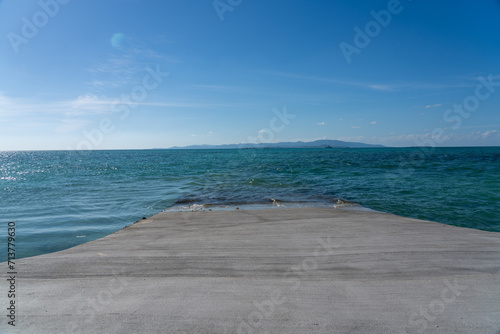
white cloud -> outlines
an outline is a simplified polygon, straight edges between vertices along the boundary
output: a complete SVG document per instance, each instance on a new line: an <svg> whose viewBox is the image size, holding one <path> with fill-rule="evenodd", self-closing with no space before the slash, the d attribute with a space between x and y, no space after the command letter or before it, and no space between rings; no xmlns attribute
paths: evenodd
<svg viewBox="0 0 500 334"><path fill-rule="evenodd" d="M486 139L489 138L497 136L499 136L500 132L496 130L491 130L489 131L485 131L487 132L480 133L481 137Z"/></svg>
<svg viewBox="0 0 500 334"><path fill-rule="evenodd" d="M68 114L88 114L89 112L98 113L103 113L109 111L112 105L115 101L111 99L107 98L101 98L97 96L93 95L82 95L73 100L66 101L60 102L60 107L71 109L66 112Z"/></svg>
<svg viewBox="0 0 500 334"><path fill-rule="evenodd" d="M442 104L435 104L433 105L429 105L425 106L426 109L438 107L442 106Z"/></svg>
<svg viewBox="0 0 500 334"><path fill-rule="evenodd" d="M321 123L317 123L317 125L322 126L323 126L327 124L324 122L319 122Z"/></svg>
<svg viewBox="0 0 500 334"><path fill-rule="evenodd" d="M372 122L369 123L371 124L376 124L377 122L376 121L372 121Z"/></svg>

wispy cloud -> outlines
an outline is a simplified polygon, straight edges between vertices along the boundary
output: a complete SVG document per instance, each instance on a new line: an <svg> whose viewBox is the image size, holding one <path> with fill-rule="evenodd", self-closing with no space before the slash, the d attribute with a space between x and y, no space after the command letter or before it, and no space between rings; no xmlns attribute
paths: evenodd
<svg viewBox="0 0 500 334"><path fill-rule="evenodd" d="M11 100L8 98L2 93L0 93L0 108L3 107L5 107L11 104Z"/></svg>
<svg viewBox="0 0 500 334"><path fill-rule="evenodd" d="M348 86L354 86L361 87L374 90L392 90L391 86L380 84L366 83L353 81L330 78L319 77L292 73L269 71L262 70L260 72L277 76L309 80L325 82L339 85Z"/></svg>
<svg viewBox="0 0 500 334"><path fill-rule="evenodd" d="M104 113L108 112L110 107L114 102L113 100L106 98L101 98L97 96L88 94L80 96L73 100L62 101L57 103L61 108L66 110L65 114L73 114Z"/></svg>
<svg viewBox="0 0 500 334"><path fill-rule="evenodd" d="M92 95L85 95L73 100L60 102L59 105L66 109L65 113L74 115L110 113L114 112L114 108L122 103L119 99L115 98L99 97ZM158 102L134 102L133 104L134 108L141 107L152 107L175 108L211 109L223 107L224 105L220 104L197 102L171 101L160 101Z"/></svg>
<svg viewBox="0 0 500 334"><path fill-rule="evenodd" d="M207 84L191 84L187 85L184 85L184 87L197 90L213 92L228 93L247 93L252 90L247 88L230 86L223 85Z"/></svg>
<svg viewBox="0 0 500 334"><path fill-rule="evenodd" d="M469 126L463 126L462 129L469 129L486 128L493 128L498 127L496 128L500 127L500 124L493 124L489 125L485 125Z"/></svg>
<svg viewBox="0 0 500 334"><path fill-rule="evenodd" d="M379 91L393 92L405 90L440 90L454 88L467 88L476 87L478 83L478 77L481 75L473 76L465 76L461 78L451 78L441 83L415 82L378 83L357 81L334 78L329 78L291 73L271 71L264 70L260 70L261 73L284 77L324 82L344 86L350 86ZM500 75L493 75L493 80L500 79ZM496 82L492 86L500 86L500 83ZM484 78L489 75L483 75Z"/></svg>
<svg viewBox="0 0 500 334"><path fill-rule="evenodd" d="M481 132L479 131L475 133L475 134L480 136L485 139L496 137L500 137L500 132L497 130L489 130L491 131Z"/></svg>
<svg viewBox="0 0 500 334"><path fill-rule="evenodd" d="M107 89L119 87L127 84L131 82L134 75L144 70L144 66L136 61L132 55L128 54L120 54L112 56L106 60L86 69L93 76L93 80L91 80L89 90L97 92Z"/></svg>
<svg viewBox="0 0 500 334"><path fill-rule="evenodd" d="M367 87L373 89L373 90L386 91L394 91L395 89L395 87L390 85L382 84L373 84L371 85L367 85Z"/></svg>
<svg viewBox="0 0 500 334"><path fill-rule="evenodd" d="M34 114L53 114L67 116L87 116L113 113L115 107L121 104L120 99L100 96L89 94L81 95L74 99L56 101L44 102L23 101L19 99L12 99L0 93L0 115L7 116L9 115L14 116ZM134 108L143 107L180 108L205 109L210 109L226 107L226 104L178 101L173 100L171 101L141 102L133 102Z"/></svg>
<svg viewBox="0 0 500 334"><path fill-rule="evenodd" d="M142 44L142 41L136 41L131 39L127 39L126 43L118 48L106 59L91 66L86 69L94 78L88 82L90 92L95 93L101 93L107 90L130 84L136 82L136 76L142 75L146 67L152 64L164 63L177 63L181 61L172 57L156 51Z"/></svg>
<svg viewBox="0 0 500 334"><path fill-rule="evenodd" d="M29 112L33 112L33 106L29 104L23 103L19 99L11 98L0 92L0 115L5 116L13 116Z"/></svg>
<svg viewBox="0 0 500 334"><path fill-rule="evenodd" d="M317 125L322 126L326 125L328 123L322 122L318 123L317 124Z"/></svg>
<svg viewBox="0 0 500 334"><path fill-rule="evenodd" d="M107 107L111 104L111 100L107 100L99 99L97 96L89 95L80 96L73 100L68 100L45 102L9 98L0 94L0 114L7 116L31 115L42 114L57 114L61 115L82 114L90 114L103 113Z"/></svg>
<svg viewBox="0 0 500 334"><path fill-rule="evenodd" d="M426 105L425 107L426 109L438 107L442 106L442 104L435 104L433 105Z"/></svg>

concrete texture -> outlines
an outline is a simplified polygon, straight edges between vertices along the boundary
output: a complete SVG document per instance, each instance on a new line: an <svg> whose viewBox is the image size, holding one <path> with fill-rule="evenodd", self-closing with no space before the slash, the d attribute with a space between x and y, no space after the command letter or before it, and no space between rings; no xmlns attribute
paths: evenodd
<svg viewBox="0 0 500 334"><path fill-rule="evenodd" d="M360 212L335 209L288 209L161 213L101 239L60 252L18 260L17 311L16 328L6 325L5 315L1 325L4 333L218 333L371 333L491 333L500 334L500 234L462 228L375 212ZM6 292L7 287L4 279L0 288Z"/></svg>

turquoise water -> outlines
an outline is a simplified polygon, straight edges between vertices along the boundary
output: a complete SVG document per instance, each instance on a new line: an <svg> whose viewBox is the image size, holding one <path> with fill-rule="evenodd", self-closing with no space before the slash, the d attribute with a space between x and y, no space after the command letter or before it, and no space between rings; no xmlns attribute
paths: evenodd
<svg viewBox="0 0 500 334"><path fill-rule="evenodd" d="M263 207L320 206L336 207L345 205L345 200L355 202L370 209L460 226L500 232L500 147L483 148L436 148L324 149L200 150L84 151L0 152L0 193L2 232L0 229L0 247L5 248L8 221L15 221L17 230L16 257L31 256L60 250L107 235L144 217L169 209L183 210L197 208L202 204L217 204L229 209L257 206ZM6 261L6 251L0 254L0 261Z"/></svg>

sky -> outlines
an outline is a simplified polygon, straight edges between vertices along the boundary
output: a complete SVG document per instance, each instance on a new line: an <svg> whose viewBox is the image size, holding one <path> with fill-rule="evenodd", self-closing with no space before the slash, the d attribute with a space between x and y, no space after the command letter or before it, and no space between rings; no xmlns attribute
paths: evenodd
<svg viewBox="0 0 500 334"><path fill-rule="evenodd" d="M500 1L432 0L314 0L36 0L1 0L0 5L0 150L142 149L205 144L252 143L330 139L396 146L500 146Z"/></svg>

